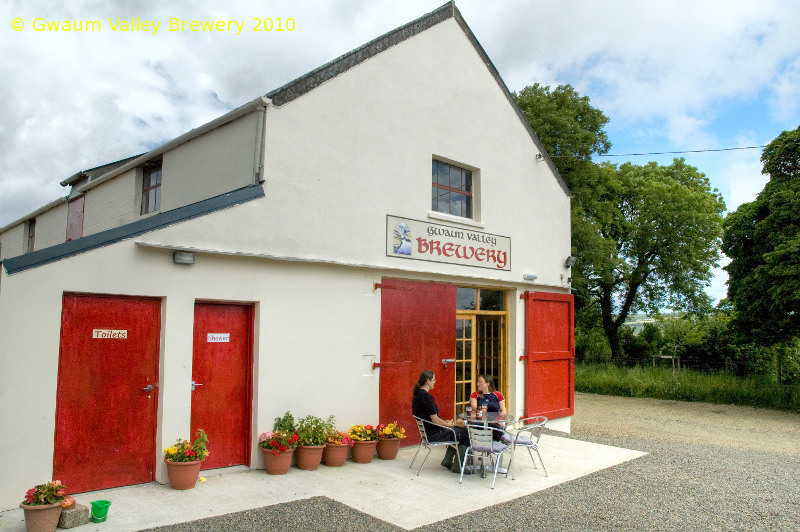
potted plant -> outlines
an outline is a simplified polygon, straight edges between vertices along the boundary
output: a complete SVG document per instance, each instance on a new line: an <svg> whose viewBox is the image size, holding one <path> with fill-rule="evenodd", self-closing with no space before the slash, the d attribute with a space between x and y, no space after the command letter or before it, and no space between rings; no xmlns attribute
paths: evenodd
<svg viewBox="0 0 800 532"><path fill-rule="evenodd" d="M291 433L285 430L275 430L262 433L259 438L259 445L262 450L266 472L272 475L277 475L286 474L291 466L292 456L298 444L298 435L293 430Z"/></svg>
<svg viewBox="0 0 800 532"><path fill-rule="evenodd" d="M208 439L204 429L198 429L195 441L191 443L187 440L178 438L176 444L164 450L164 460L167 466L168 477L172 488L178 490L186 490L194 487L198 479L202 462L209 453L207 447Z"/></svg>
<svg viewBox="0 0 800 532"><path fill-rule="evenodd" d="M323 452L326 444L328 424L320 418L311 415L307 415L299 420L297 427L297 433L299 440L299 445L296 455L296 464L299 469L308 470L316 470L321 462Z"/></svg>
<svg viewBox="0 0 800 532"><path fill-rule="evenodd" d="M322 459L326 466L333 467L337 467L341 466L345 463L349 449L353 446L354 442L349 436L347 432L336 429L334 417L330 415L326 432L326 444L323 452Z"/></svg>
<svg viewBox="0 0 800 532"><path fill-rule="evenodd" d="M398 453L401 439L405 438L405 429L398 426L397 421L393 423L385 424L379 424L376 430L378 434L379 438L377 446L377 454L379 459L387 460L391 460L395 459Z"/></svg>
<svg viewBox="0 0 800 532"><path fill-rule="evenodd" d="M20 505L24 513L27 532L38 531L55 531L62 511L62 504L67 496L66 488L58 479L50 482L36 486L26 492L25 499Z"/></svg>
<svg viewBox="0 0 800 532"><path fill-rule="evenodd" d="M352 458L355 463L370 463L375 453L375 449L379 438L376 429L371 425L352 425L348 432L348 436L354 441L354 445L352 449Z"/></svg>

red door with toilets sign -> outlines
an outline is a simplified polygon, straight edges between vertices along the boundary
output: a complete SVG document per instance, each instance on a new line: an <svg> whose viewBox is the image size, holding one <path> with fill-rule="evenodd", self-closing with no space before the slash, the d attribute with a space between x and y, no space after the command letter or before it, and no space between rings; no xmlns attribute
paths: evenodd
<svg viewBox="0 0 800 532"><path fill-rule="evenodd" d="M436 383L432 393L440 410L439 415L446 420L454 416L455 365L442 362L453 358L455 351L456 299L457 289L456 285L448 285L390 279L383 279L378 286L381 290L381 307L379 421L385 423L396 422L406 430L407 438L402 441L403 445L418 443L419 435L411 411L413 385L418 379L421 371L428 369L435 373Z"/></svg>
<svg viewBox="0 0 800 532"><path fill-rule="evenodd" d="M251 430L253 313L250 305L198 302L195 307L193 360L192 373L191 427L192 439L196 436L197 429L204 429L208 436L211 453L204 461L202 468L207 469L250 464Z"/></svg>
<svg viewBox="0 0 800 532"><path fill-rule="evenodd" d="M69 294L63 297L62 321L56 405L56 417L53 477L60 480L74 493L154 481L156 419L161 303L158 299Z"/></svg>

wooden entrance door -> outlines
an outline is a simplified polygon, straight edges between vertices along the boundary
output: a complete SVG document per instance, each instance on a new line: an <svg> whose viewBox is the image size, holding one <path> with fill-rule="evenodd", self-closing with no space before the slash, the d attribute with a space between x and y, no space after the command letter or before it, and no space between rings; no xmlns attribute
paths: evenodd
<svg viewBox="0 0 800 532"><path fill-rule="evenodd" d="M525 377L525 417L544 415L551 419L569 416L574 414L574 302L572 294L560 294L537 292L526 292L523 296L526 302Z"/></svg>
<svg viewBox="0 0 800 532"><path fill-rule="evenodd" d="M203 464L203 469L217 468L250 463L253 315L252 306L246 305L197 302L195 307L193 361L192 371L194 386L191 405L191 432L194 439L197 429L204 429L208 436L211 453Z"/></svg>
<svg viewBox="0 0 800 532"><path fill-rule="evenodd" d="M65 295L63 299L62 321L56 406L55 448L53 462L53 478L59 479L74 493L148 482L154 480L156 419L161 300L87 295Z"/></svg>
<svg viewBox="0 0 800 532"><path fill-rule="evenodd" d="M418 439L417 429L411 414L412 389L422 370L430 369L436 374L436 385L432 393L436 400L442 418L451 419L454 413L455 363L449 362L446 367L442 360L451 360L455 351L456 286L391 279L384 279L381 284L381 327L379 421L386 423L396 421L404 428L409 437L403 440L404 444L416 443Z"/></svg>

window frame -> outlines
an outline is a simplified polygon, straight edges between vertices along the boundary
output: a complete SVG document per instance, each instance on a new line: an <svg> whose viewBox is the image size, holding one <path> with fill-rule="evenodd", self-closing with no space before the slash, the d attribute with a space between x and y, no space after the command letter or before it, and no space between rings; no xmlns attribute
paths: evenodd
<svg viewBox="0 0 800 532"><path fill-rule="evenodd" d="M144 215L160 211L161 205L161 186L163 181L162 166L162 162L160 159L157 163L143 167L142 172L141 201L140 215ZM156 206L152 206L150 200L150 192L155 192L154 202ZM153 184L152 179L153 175L157 175L157 183Z"/></svg>
<svg viewBox="0 0 800 532"><path fill-rule="evenodd" d="M35 249L35 244L36 222L36 218L32 218L28 220L27 227L27 242L26 253L32 253Z"/></svg>
<svg viewBox="0 0 800 532"><path fill-rule="evenodd" d="M440 215L452 216L467 220L476 221L476 170L434 157L432 161L431 202L431 212ZM453 194L464 196L464 201L458 214L453 212ZM439 169L441 164L448 168L447 184L440 183ZM460 184L458 188L452 186L452 168L460 171ZM440 210L442 191L448 195L446 212Z"/></svg>

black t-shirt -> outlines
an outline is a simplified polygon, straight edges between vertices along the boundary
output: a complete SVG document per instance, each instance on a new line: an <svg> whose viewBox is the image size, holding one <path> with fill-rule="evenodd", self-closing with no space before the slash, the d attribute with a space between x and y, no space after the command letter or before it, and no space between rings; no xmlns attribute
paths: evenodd
<svg viewBox="0 0 800 532"><path fill-rule="evenodd" d="M425 424L425 429L429 440L434 441L440 440L449 437L453 437L446 430L438 425L432 424L431 415L438 415L438 407L432 395L420 387L416 392L412 400L412 414L417 417L430 422Z"/></svg>

